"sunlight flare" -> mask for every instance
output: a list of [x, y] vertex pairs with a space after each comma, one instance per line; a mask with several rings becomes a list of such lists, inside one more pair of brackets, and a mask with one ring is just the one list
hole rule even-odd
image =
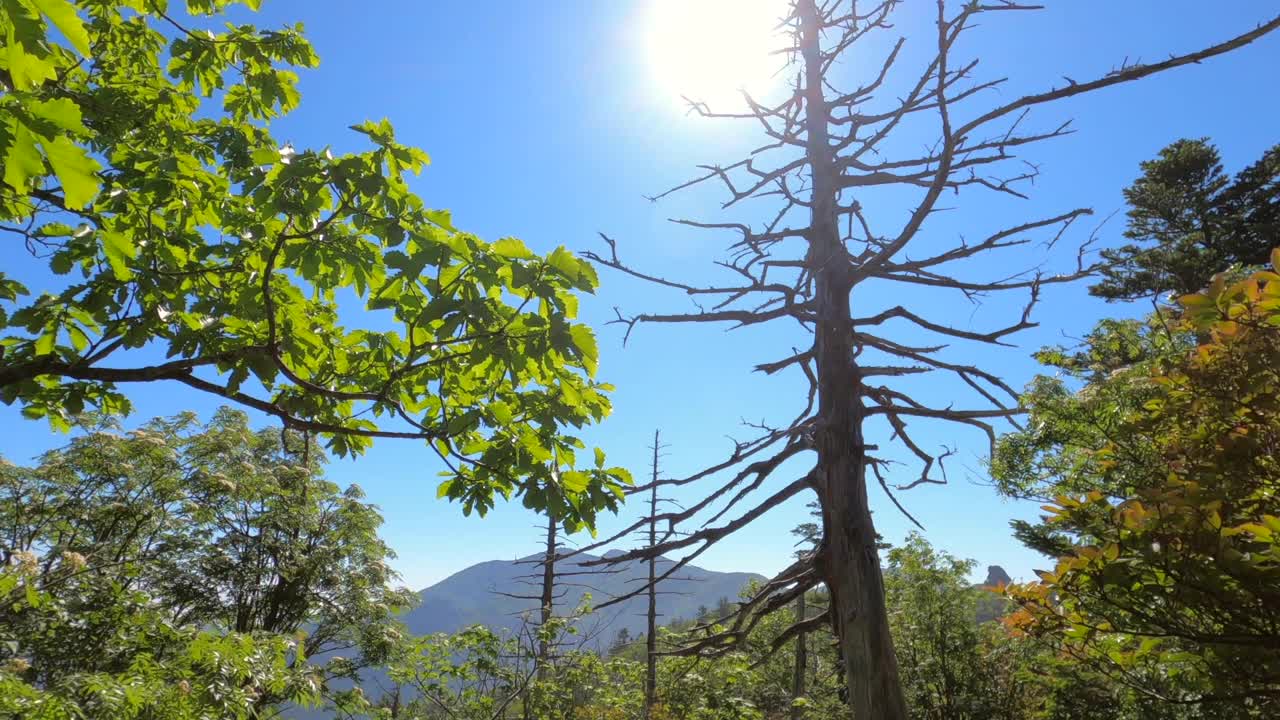
[[655, 86], [663, 93], [708, 103], [713, 107], [742, 104], [740, 90], [756, 95], [766, 92], [776, 83], [784, 60], [776, 51], [785, 46], [778, 26], [786, 8], [781, 0], [655, 0], [648, 11], [646, 34], [648, 63]]

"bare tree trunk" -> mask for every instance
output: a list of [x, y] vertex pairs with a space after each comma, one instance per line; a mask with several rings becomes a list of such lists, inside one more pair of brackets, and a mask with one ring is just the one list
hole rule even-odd
[[[651, 555], [648, 560], [646, 659], [646, 672], [644, 706], [644, 718], [648, 720], [656, 703], [656, 620], [657, 616], [656, 601], [656, 555]], [[657, 543], [656, 521], [658, 498], [658, 470], [660, 443], [659, 431], [655, 430], [653, 449], [652, 474], [652, 487], [650, 493], [650, 510], [648, 532], [648, 547], [655, 547]]]
[[818, 414], [815, 440], [818, 458], [814, 476], [822, 500], [824, 541], [820, 556], [831, 599], [832, 624], [843, 654], [851, 714], [858, 720], [908, 720], [883, 599], [883, 583], [866, 489], [866, 460], [862, 432], [863, 408], [859, 395], [859, 378], [855, 367], [850, 299], [852, 268], [837, 225], [838, 168], [834, 167], [823, 87], [821, 36], [822, 18], [814, 0], [801, 0], [798, 7], [805, 80], [806, 151], [812, 172], [811, 218], [807, 266], [814, 278], [816, 311], [815, 343], [818, 389]]
[[553, 616], [556, 550], [557, 544], [557, 524], [555, 514], [548, 511], [545, 552], [543, 563], [543, 575], [541, 593], [541, 603], [537, 663], [537, 679], [542, 682], [547, 676], [551, 650], [550, 640], [545, 631]]
[[[803, 716], [802, 707], [794, 702], [804, 697], [806, 692], [807, 658], [807, 646], [806, 633], [799, 632], [796, 639], [795, 660], [793, 677], [791, 719], [798, 720]], [[801, 592], [796, 602], [796, 623], [802, 623], [807, 619], [806, 594]]]

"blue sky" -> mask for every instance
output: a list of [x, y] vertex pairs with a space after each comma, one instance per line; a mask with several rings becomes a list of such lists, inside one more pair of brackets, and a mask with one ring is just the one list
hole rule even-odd
[[[360, 137], [346, 128], [364, 119], [391, 118], [401, 139], [428, 150], [433, 165], [414, 185], [430, 206], [451, 209], [457, 225], [490, 240], [514, 234], [538, 250], [596, 248], [598, 230], [618, 238], [624, 256], [638, 264], [687, 281], [705, 277], [726, 238], [680, 230], [664, 222], [670, 215], [716, 219], [717, 195], [698, 191], [656, 205], [643, 198], [687, 178], [697, 163], [732, 161], [755, 138], [752, 126], [686, 117], [671, 88], [656, 81], [651, 57], [656, 41], [647, 3], [610, 0], [475, 3], [386, 0], [361, 4], [269, 0], [254, 22], [266, 26], [302, 21], [321, 58], [321, 67], [303, 75], [301, 108], [276, 126], [276, 135], [299, 146], [356, 147]], [[1042, 128], [1074, 117], [1077, 134], [1037, 147], [1026, 157], [1042, 166], [1031, 201], [1016, 203], [961, 195], [954, 210], [929, 227], [929, 236], [945, 242], [1079, 206], [1094, 207], [1100, 217], [1122, 208], [1121, 190], [1137, 175], [1138, 163], [1179, 137], [1209, 136], [1219, 145], [1229, 170], [1239, 169], [1273, 143], [1280, 98], [1263, 88], [1280, 62], [1280, 37], [1270, 37], [1233, 55], [1039, 111], [1031, 119]], [[741, 419], [783, 421], [797, 407], [802, 389], [793, 378], [763, 378], [750, 372], [755, 363], [781, 356], [798, 340], [782, 328], [729, 333], [710, 327], [641, 327], [623, 349], [620, 329], [605, 325], [615, 305], [634, 310], [687, 308], [687, 302], [605, 272], [600, 294], [583, 302], [583, 314], [601, 336], [601, 376], [617, 386], [614, 415], [587, 437], [637, 474], [647, 473], [647, 449], [655, 427], [664, 431], [666, 475], [685, 473], [718, 459], [730, 448], [726, 436], [746, 437]], [[985, 20], [962, 51], [981, 56], [985, 77], [1010, 77], [1001, 99], [1058, 83], [1064, 74], [1080, 80], [1104, 73], [1125, 59], [1155, 59], [1226, 39], [1265, 19], [1267, 2], [1204, 3], [1181, 0], [1073, 1]], [[516, 504], [479, 519], [435, 498], [436, 469], [426, 447], [384, 441], [357, 461], [334, 461], [328, 474], [339, 483], [358, 482], [385, 514], [384, 535], [397, 552], [406, 584], [419, 589], [477, 561], [526, 555], [536, 543], [535, 518]], [[902, 497], [937, 546], [1025, 578], [1043, 561], [1009, 538], [1008, 520], [1035, 515], [1035, 508], [1001, 501], [981, 483], [985, 441], [977, 434], [935, 427], [924, 434], [928, 444], [959, 447], [948, 486], [913, 489]], [[1083, 333], [1098, 317], [1143, 311], [1092, 301], [1082, 285], [1048, 291], [1037, 317], [1042, 326], [1017, 337], [1019, 348], [972, 351], [969, 360], [1022, 386], [1035, 370], [1030, 351]], [[802, 501], [779, 509], [704, 555], [698, 563], [712, 569], [769, 572], [782, 568], [793, 550], [789, 529], [806, 518]], [[866, 298], [866, 307], [902, 302], [976, 329], [998, 323], [1014, 306], [997, 300], [976, 308], [934, 295]], [[0, 408], [0, 453], [19, 463], [63, 441], [40, 423], [22, 420], [14, 408]], [[164, 387], [138, 390], [136, 420], [192, 408], [208, 414], [214, 403]], [[911, 48], [922, 45], [933, 3], [907, 0], [897, 21]], [[877, 523], [887, 541], [898, 541], [909, 526], [878, 493], [872, 494]], [[942, 404], [957, 391], [944, 383], [921, 386]], [[1123, 228], [1122, 213], [1100, 232], [1112, 244]], [[971, 268], [994, 277], [1022, 267], [1014, 264]], [[856, 80], [860, 55], [841, 70]], [[622, 521], [608, 518], [603, 532]]]

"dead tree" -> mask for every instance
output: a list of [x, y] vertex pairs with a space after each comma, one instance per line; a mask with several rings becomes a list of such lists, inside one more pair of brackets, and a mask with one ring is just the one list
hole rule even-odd
[[516, 565], [533, 565], [529, 574], [516, 578], [516, 583], [529, 587], [529, 591], [522, 592], [491, 588], [491, 592], [504, 597], [538, 603], [537, 625], [529, 622], [530, 609], [520, 610], [516, 614], [525, 618], [523, 630], [529, 633], [528, 641], [535, 650], [533, 657], [536, 678], [541, 682], [546, 679], [557, 650], [545, 631], [554, 616], [556, 602], [565, 596], [567, 589], [560, 586], [557, 562], [561, 554], [561, 547], [558, 535], [558, 523], [555, 513], [546, 514], [542, 528], [544, 532], [543, 549], [538, 555], [516, 561]]
[[[657, 566], [658, 554], [649, 554], [647, 561], [648, 569], [646, 626], [646, 673], [644, 703], [644, 718], [650, 718], [656, 701], [657, 671], [657, 601], [658, 591]], [[656, 547], [658, 543], [657, 521], [659, 502], [658, 488], [660, 455], [662, 447], [660, 440], [660, 430], [655, 430], [652, 451], [652, 458], [649, 505], [648, 540], [648, 547]]]
[[[543, 572], [540, 601], [540, 630], [547, 627], [553, 617], [555, 596], [555, 564], [557, 553], [557, 518], [550, 511], [547, 516], [544, 556], [542, 563]], [[539, 631], [538, 648], [536, 660], [538, 681], [546, 680], [551, 651], [549, 639], [544, 632]]]
[[[552, 647], [553, 642], [545, 630], [554, 617], [555, 603], [567, 593], [567, 588], [558, 587], [559, 575], [557, 565], [562, 550], [558, 534], [559, 518], [553, 510], [548, 509], [543, 523], [544, 535], [542, 551], [539, 558], [519, 560], [516, 564], [531, 564], [535, 568], [531, 573], [516, 580], [520, 584], [537, 588], [537, 594], [504, 591], [496, 588], [490, 590], [496, 594], [515, 599], [538, 602], [538, 621], [536, 626], [529, 625], [526, 618], [525, 630], [534, 632], [529, 639], [531, 646], [535, 647], [534, 662], [535, 675], [538, 681], [546, 681], [557, 648]], [[558, 482], [558, 470], [553, 464], [550, 470], [551, 477]], [[554, 492], [554, 486], [549, 486], [546, 492]]]
[[[537, 616], [533, 621], [531, 609], [519, 610], [516, 614], [522, 618], [517, 641], [520, 647], [528, 648], [528, 659], [531, 663], [529, 682], [521, 688], [519, 695], [522, 699], [523, 719], [528, 720], [533, 716], [532, 692], [534, 688], [555, 679], [561, 670], [560, 662], [566, 650], [593, 642], [604, 624], [599, 624], [581, 633], [577, 631], [582, 619], [582, 606], [572, 607], [567, 614], [556, 615], [556, 606], [561, 603], [573, 588], [586, 587], [576, 580], [578, 576], [611, 573], [612, 569], [575, 569], [571, 564], [566, 570], [562, 560], [572, 552], [563, 545], [559, 518], [549, 510], [541, 526], [543, 537], [541, 553], [521, 560], [515, 564], [532, 566], [529, 573], [515, 579], [516, 583], [529, 587], [526, 592], [491, 589], [494, 594], [537, 603]], [[559, 474], [552, 470], [553, 479]]]
[[[556, 608], [571, 592], [608, 594], [591, 584], [591, 579], [620, 572], [620, 568], [584, 567], [581, 562], [566, 562], [580, 551], [570, 547], [572, 540], [562, 533], [562, 519], [549, 509], [539, 527], [543, 537], [541, 551], [536, 555], [515, 561], [517, 565], [532, 566], [527, 574], [515, 578], [516, 583], [529, 589], [522, 591], [504, 590], [494, 587], [490, 592], [504, 597], [537, 603], [537, 622], [530, 621], [531, 608], [526, 608], [513, 613], [524, 618], [522, 629], [530, 646], [537, 649], [533, 655], [537, 681], [543, 682], [551, 677], [557, 661], [565, 647], [580, 648], [596, 642], [600, 634], [609, 624], [608, 619], [597, 616], [591, 625], [584, 622], [592, 610], [582, 602], [574, 601], [567, 614], [556, 616]], [[574, 626], [574, 633], [558, 632], [553, 634], [545, 631], [557, 617]], [[559, 483], [559, 472], [553, 468], [550, 474], [555, 482]], [[555, 484], [545, 490], [555, 493]]]
[[[1053, 275], [1040, 267], [1006, 277], [972, 278], [972, 272], [997, 266], [990, 257], [1025, 249], [1038, 237], [1052, 248], [1091, 210], [1067, 207], [1055, 215], [989, 228], [980, 240], [947, 244], [922, 236], [943, 196], [990, 192], [1022, 199], [1037, 170], [1016, 157], [1029, 146], [1070, 134], [1069, 123], [1030, 131], [1029, 113], [1039, 106], [1202, 61], [1248, 44], [1280, 26], [1280, 16], [1222, 44], [1152, 63], [1124, 64], [1087, 81], [1071, 81], [1005, 102], [993, 95], [1004, 79], [977, 79], [978, 60], [958, 58], [957, 41], [978, 19], [1036, 9], [1010, 0], [936, 1], [936, 28], [911, 39], [927, 52], [914, 71], [903, 68], [907, 38], [892, 39], [891, 17], [899, 1], [793, 0], [783, 23], [790, 38], [780, 57], [794, 83], [785, 98], [765, 102], [744, 93], [745, 110], [729, 113], [694, 101], [690, 108], [703, 117], [744, 119], [766, 136], [754, 152], [733, 163], [701, 166], [701, 174], [663, 194], [712, 182], [728, 193], [723, 207], [736, 210], [749, 198], [777, 203], [762, 222], [675, 220], [679, 224], [733, 235], [719, 271], [732, 281], [697, 284], [636, 268], [621, 259], [616, 241], [606, 236], [607, 251], [588, 255], [598, 264], [688, 296], [697, 307], [686, 312], [617, 313], [626, 337], [644, 323], [713, 323], [737, 327], [790, 322], [812, 337], [812, 343], [758, 366], [758, 371], [802, 377], [809, 387], [800, 412], [781, 428], [761, 425], [720, 463], [687, 477], [651, 481], [650, 487], [713, 483], [701, 501], [657, 517], [669, 527], [697, 518], [697, 529], [684, 536], [598, 562], [620, 563], [675, 552], [686, 553], [653, 581], [657, 582], [778, 505], [805, 492], [815, 492], [822, 511], [822, 540], [817, 552], [794, 562], [742, 604], [724, 630], [707, 634], [681, 652], [713, 655], [732, 651], [764, 614], [785, 608], [820, 582], [831, 594], [827, 613], [798, 621], [779, 638], [780, 647], [798, 634], [830, 622], [842, 654], [851, 714], [858, 719], [906, 720], [907, 715], [883, 599], [883, 583], [867, 487], [869, 473], [904, 514], [893, 490], [946, 481], [944, 464], [952, 449], [930, 450], [917, 440], [919, 423], [954, 422], [995, 438], [997, 422], [1019, 413], [1016, 393], [1003, 379], [972, 362], [972, 344], [1005, 345], [1012, 334], [1035, 325], [1030, 316], [1044, 286], [1080, 279], [1097, 269], [1082, 238], [1070, 269]], [[882, 301], [924, 288], [975, 300], [989, 294], [1024, 293], [1026, 302], [1007, 324], [976, 330], [912, 305]], [[864, 442], [868, 426], [919, 463], [919, 474], [889, 486], [885, 467], [895, 457]], [[881, 63], [861, 75], [866, 82], [845, 88], [834, 69], [855, 50], [875, 53], [879, 38], [888, 37]], [[939, 402], [912, 389], [913, 378], [922, 373], [944, 374], [957, 381], [956, 391]], [[811, 469], [797, 477], [775, 478], [786, 462], [801, 455], [815, 457]], [[880, 205], [907, 195], [913, 196], [904, 218]], [[938, 340], [921, 342], [893, 334], [905, 328]], [[615, 541], [649, 522], [644, 519], [592, 547]], [[928, 132], [926, 150], [908, 151]]]

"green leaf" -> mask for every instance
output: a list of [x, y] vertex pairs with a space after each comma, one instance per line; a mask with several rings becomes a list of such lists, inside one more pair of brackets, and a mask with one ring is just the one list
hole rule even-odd
[[553, 251], [547, 260], [549, 264], [571, 280], [577, 280], [581, 273], [580, 266], [580, 261], [570, 252], [561, 245]]
[[528, 259], [534, 257], [534, 253], [520, 240], [516, 238], [503, 238], [493, 243], [491, 247], [494, 252], [500, 256], [512, 259]]
[[493, 415], [496, 422], [503, 425], [509, 424], [513, 418], [513, 413], [511, 408], [506, 402], [499, 401], [489, 404], [489, 410]]
[[56, 74], [53, 64], [46, 59], [48, 55], [45, 45], [45, 27], [38, 14], [29, 5], [18, 0], [0, 0], [0, 6], [7, 21], [7, 31], [4, 38], [10, 79], [14, 88], [18, 90], [26, 90], [36, 87], [45, 80], [54, 78]]
[[55, 347], [57, 330], [56, 326], [51, 328], [46, 328], [46, 330], [35, 339], [34, 349], [36, 355], [47, 355], [52, 353]]
[[44, 175], [44, 165], [39, 151], [36, 145], [36, 138], [25, 125], [13, 118], [9, 124], [9, 143], [5, 157], [4, 180], [7, 185], [20, 192], [26, 192], [30, 178]]
[[63, 188], [65, 202], [69, 208], [78, 209], [86, 207], [99, 191], [100, 183], [96, 173], [100, 168], [99, 164], [87, 154], [85, 149], [77, 145], [65, 136], [61, 136], [44, 145], [48, 159]]
[[280, 151], [273, 148], [265, 147], [254, 150], [251, 154], [251, 158], [253, 162], [259, 165], [273, 165], [281, 159]]
[[438, 485], [437, 492], [437, 499], [442, 498], [449, 494], [453, 481], [451, 480], [445, 480]]
[[32, 115], [53, 125], [62, 130], [76, 134], [82, 134], [86, 132], [82, 119], [80, 107], [74, 102], [67, 98], [53, 98], [55, 99], [34, 101], [26, 103], [25, 108]]
[[446, 210], [429, 210], [425, 213], [429, 221], [448, 232], [456, 232], [456, 229], [452, 222], [451, 213]]
[[574, 408], [578, 407], [582, 401], [582, 397], [580, 392], [576, 386], [571, 382], [561, 382], [560, 387], [563, 399], [567, 405]]
[[91, 53], [89, 38], [83, 22], [77, 14], [75, 6], [67, 0], [30, 0], [63, 34], [77, 51], [83, 56], [88, 57]]
[[72, 345], [77, 352], [81, 352], [89, 345], [89, 339], [87, 335], [79, 326], [73, 325], [67, 325], [68, 332]]
[[589, 483], [589, 477], [586, 472], [576, 471], [569, 471], [560, 473], [561, 484], [565, 491], [571, 494], [579, 494], [586, 490]]
[[597, 342], [593, 331], [587, 325], [575, 325], [570, 330], [571, 339], [582, 360], [583, 366], [589, 376], [594, 377], [598, 368], [598, 362], [599, 354]]
[[20, 296], [29, 294], [29, 290], [26, 286], [19, 282], [5, 277], [3, 273], [0, 273], [0, 299], [9, 300], [15, 300]]
[[128, 264], [135, 256], [135, 248], [131, 238], [128, 234], [119, 232], [105, 232], [101, 234], [103, 241], [103, 249], [115, 277], [119, 280], [128, 280], [133, 276]]

